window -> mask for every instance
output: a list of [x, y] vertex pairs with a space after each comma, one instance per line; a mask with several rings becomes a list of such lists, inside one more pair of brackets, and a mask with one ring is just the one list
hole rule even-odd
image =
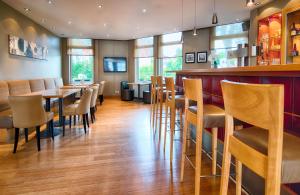
[[174, 77], [175, 79], [176, 73], [168, 72], [171, 71], [181, 70], [182, 68], [182, 45], [181, 41], [182, 37], [182, 32], [177, 32], [179, 33], [166, 34], [161, 36], [160, 39], [159, 57], [160, 69], [160, 74], [165, 77]]
[[70, 57], [71, 78], [71, 82], [77, 82], [81, 81], [85, 82], [89, 82], [93, 81], [94, 61], [94, 56], [93, 43], [91, 39], [68, 39], [68, 54]]
[[234, 23], [236, 24], [231, 24], [227, 25], [219, 26], [214, 27], [213, 30], [211, 42], [212, 50], [211, 52], [213, 57], [213, 60], [215, 63], [219, 68], [226, 67], [233, 67], [237, 66], [237, 58], [233, 55], [228, 55], [228, 53], [233, 53], [229, 51], [233, 51], [237, 49], [238, 44], [243, 44], [248, 43], [248, 33], [247, 31], [243, 31], [243, 23]]
[[154, 41], [153, 37], [146, 37], [148, 38], [143, 38], [135, 40], [135, 56], [136, 74], [136, 78], [140, 81], [150, 81], [151, 77], [154, 73], [154, 64], [153, 49]]

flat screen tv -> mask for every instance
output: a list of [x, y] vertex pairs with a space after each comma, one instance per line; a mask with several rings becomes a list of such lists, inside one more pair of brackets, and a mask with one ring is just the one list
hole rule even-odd
[[103, 64], [104, 72], [127, 72], [127, 61], [126, 57], [104, 57], [104, 62]]

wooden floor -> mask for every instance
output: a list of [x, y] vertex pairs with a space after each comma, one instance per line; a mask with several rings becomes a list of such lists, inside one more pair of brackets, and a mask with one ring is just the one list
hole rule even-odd
[[[97, 121], [90, 127], [89, 132], [85, 135], [81, 125], [71, 130], [67, 127], [65, 137], [56, 136], [54, 142], [49, 139], [41, 139], [41, 151], [37, 153], [36, 142], [34, 137], [26, 144], [19, 147], [16, 154], [12, 154], [12, 145], [7, 143], [7, 137], [6, 130], [0, 130], [0, 194], [103, 194], [107, 195], [118, 194], [122, 195], [141, 194], [155, 195], [160, 194], [194, 194], [194, 170], [187, 163], [184, 183], [180, 183], [180, 164], [181, 142], [175, 140], [174, 153], [174, 164], [170, 166], [168, 149], [164, 155], [162, 144], [158, 142], [158, 137], [154, 138], [149, 123], [149, 106], [141, 103], [123, 102], [117, 99], [106, 99], [103, 106], [99, 107], [96, 115]], [[201, 192], [205, 195], [219, 193], [220, 178], [201, 178]], [[205, 175], [210, 173], [210, 160], [204, 156], [203, 161], [204, 166], [203, 171]], [[230, 194], [234, 194], [235, 187], [233, 183], [230, 187]], [[176, 137], [180, 137], [179, 131]]]

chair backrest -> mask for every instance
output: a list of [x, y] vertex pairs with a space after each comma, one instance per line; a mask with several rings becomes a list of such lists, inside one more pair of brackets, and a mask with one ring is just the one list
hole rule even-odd
[[48, 89], [55, 89], [56, 88], [55, 81], [53, 78], [46, 78], [48, 79], [44, 79], [45, 84], [45, 88]]
[[158, 87], [162, 88], [163, 86], [163, 80], [162, 76], [158, 76], [156, 77], [157, 85]]
[[10, 96], [11, 95], [19, 95], [30, 94], [31, 92], [30, 85], [28, 80], [15, 80], [11, 81], [7, 81], [9, 89]]
[[101, 81], [100, 83], [99, 90], [98, 94], [101, 95], [103, 95], [105, 85], [106, 81]]
[[80, 99], [80, 102], [77, 109], [78, 114], [85, 114], [89, 112], [90, 111], [91, 99], [93, 90], [89, 88], [85, 90], [84, 90], [82, 95]]
[[54, 79], [56, 88], [60, 88], [64, 86], [62, 78], [56, 78]]
[[167, 94], [166, 98], [167, 100], [171, 100], [175, 101], [175, 89], [174, 78], [172, 77], [165, 77], [165, 81]]
[[[226, 127], [224, 150], [228, 150], [238, 160], [260, 176], [266, 179], [265, 186], [265, 194], [280, 194], [281, 175], [281, 171], [283, 139], [283, 128], [284, 106], [284, 85], [257, 84], [237, 83], [226, 81], [222, 81], [221, 83], [223, 94], [226, 118]], [[234, 126], [233, 117], [257, 127], [262, 128], [268, 131], [268, 151], [266, 155], [249, 146], [234, 136], [233, 137]]]
[[34, 80], [29, 80], [31, 91], [32, 92], [36, 92], [45, 90], [45, 86], [44, 81], [43, 79], [36, 79]]
[[3, 81], [0, 81], [0, 111], [1, 111], [5, 110], [9, 108], [8, 98], [9, 94], [9, 90], [7, 82]]
[[47, 121], [46, 113], [45, 112], [42, 101], [42, 96], [40, 95], [32, 95], [34, 96], [28, 95], [30, 96], [9, 96], [9, 103], [12, 111], [13, 119], [13, 124], [15, 128], [27, 128], [39, 126], [46, 123]]
[[91, 87], [93, 91], [92, 93], [91, 102], [90, 108], [91, 106], [91, 108], [96, 106], [98, 94], [99, 87], [99, 83], [98, 85], [94, 85]]
[[198, 101], [202, 102], [203, 105], [203, 99], [202, 84], [202, 80], [200, 79], [183, 79], [184, 90], [185, 94], [185, 98], [189, 100], [197, 101], [198, 104]]

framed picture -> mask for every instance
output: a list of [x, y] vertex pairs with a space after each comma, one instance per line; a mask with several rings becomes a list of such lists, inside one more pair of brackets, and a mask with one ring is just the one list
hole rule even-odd
[[195, 63], [195, 53], [193, 52], [189, 53], [185, 53], [185, 63]]
[[197, 55], [197, 63], [207, 63], [207, 51], [203, 51], [205, 52], [198, 52]]

